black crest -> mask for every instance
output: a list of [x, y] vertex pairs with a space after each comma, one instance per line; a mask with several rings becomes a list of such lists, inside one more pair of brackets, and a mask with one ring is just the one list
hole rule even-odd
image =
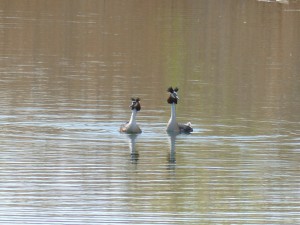
[[141, 110], [140, 99], [141, 98], [131, 98], [132, 102], [131, 106], [130, 104], [131, 110], [137, 109], [135, 110], [139, 111]]
[[170, 94], [170, 95], [168, 99], [167, 98], [167, 102], [170, 104], [174, 104], [173, 103], [177, 104], [177, 100], [179, 99], [177, 95], [177, 93], [179, 89], [176, 87], [174, 89], [171, 87], [170, 87], [166, 90], [171, 93]]
[[171, 93], [178, 92], [179, 88], [178, 90], [178, 87], [175, 87], [173, 90], [172, 86], [168, 88], [167, 91]]
[[172, 87], [169, 87], [167, 90], [168, 92], [173, 93], [174, 91]]

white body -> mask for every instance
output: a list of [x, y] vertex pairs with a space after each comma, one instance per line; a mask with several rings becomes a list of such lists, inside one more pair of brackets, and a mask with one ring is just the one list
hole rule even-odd
[[168, 103], [171, 104], [171, 116], [169, 121], [167, 125], [167, 132], [182, 133], [189, 133], [193, 131], [193, 129], [190, 122], [186, 124], [178, 124], [176, 120], [176, 115], [175, 104], [177, 104], [178, 98], [179, 100], [177, 93], [178, 89], [177, 86], [174, 90], [172, 87], [169, 87], [167, 91], [171, 94], [167, 100]]
[[187, 124], [178, 124], [176, 120], [176, 116], [175, 105], [173, 102], [171, 105], [171, 116], [169, 121], [167, 125], [167, 132], [176, 133], [189, 133], [193, 131], [193, 127], [192, 129], [191, 124], [189, 121]]
[[138, 110], [134, 109], [132, 111], [131, 117], [129, 122], [121, 126], [120, 130], [121, 132], [132, 133], [140, 133], [142, 132], [140, 128], [139, 127], [136, 122], [136, 117], [137, 111]]

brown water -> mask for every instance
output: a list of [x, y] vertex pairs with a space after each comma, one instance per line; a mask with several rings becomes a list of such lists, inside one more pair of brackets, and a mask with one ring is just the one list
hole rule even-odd
[[[291, 0], [286, 4], [251, 0], [247, 1], [190, 1], [150, 1], [36, 0], [22, 1], [0, 0], [0, 106], [0, 224], [235, 224], [300, 224], [300, 128], [300, 1]], [[170, 85], [178, 86], [180, 99], [177, 109], [178, 122], [192, 121], [194, 133], [190, 135], [167, 136], [165, 129], [170, 113], [170, 107], [166, 102], [167, 95], [166, 90]], [[142, 109], [138, 115], [138, 123], [144, 132], [136, 137], [118, 133], [119, 126], [130, 118], [129, 104], [132, 96], [141, 97]]]

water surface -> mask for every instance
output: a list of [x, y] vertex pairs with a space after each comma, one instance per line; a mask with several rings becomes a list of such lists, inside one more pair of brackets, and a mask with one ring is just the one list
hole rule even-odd
[[[300, 96], [299, 69], [300, 48], [299, 39], [300, 3], [296, 1], [267, 2], [261, 1], [130, 1], [49, 1], [16, 1], [0, 0], [0, 103], [1, 107], [0, 120], [0, 224], [247, 224], [300, 224], [299, 154]], [[164, 131], [170, 115], [166, 89], [171, 85], [178, 86], [180, 99], [176, 109], [179, 122], [191, 122], [194, 128], [194, 134], [170, 136]], [[118, 133], [119, 126], [130, 119], [130, 97], [141, 97], [142, 110], [138, 114], [138, 122], [143, 131], [141, 135], [127, 135]]]

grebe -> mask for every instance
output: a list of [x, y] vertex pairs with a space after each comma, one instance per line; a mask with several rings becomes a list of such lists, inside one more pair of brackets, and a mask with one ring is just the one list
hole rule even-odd
[[136, 122], [136, 116], [137, 112], [141, 110], [140, 99], [138, 98], [131, 98], [132, 102], [132, 103], [129, 107], [131, 108], [132, 112], [131, 116], [130, 121], [120, 126], [120, 132], [131, 133], [129, 134], [137, 133], [141, 133], [142, 131], [139, 127]]
[[189, 121], [187, 124], [178, 124], [176, 120], [176, 112], [175, 105], [176, 105], [179, 98], [178, 97], [177, 93], [179, 89], [177, 87], [173, 89], [174, 88], [170, 87], [166, 90], [170, 93], [169, 99], [168, 97], [167, 101], [170, 105], [171, 103], [171, 116], [169, 121], [167, 125], [167, 132], [184, 133], [189, 133], [193, 131], [193, 127], [192, 129], [191, 124]]

